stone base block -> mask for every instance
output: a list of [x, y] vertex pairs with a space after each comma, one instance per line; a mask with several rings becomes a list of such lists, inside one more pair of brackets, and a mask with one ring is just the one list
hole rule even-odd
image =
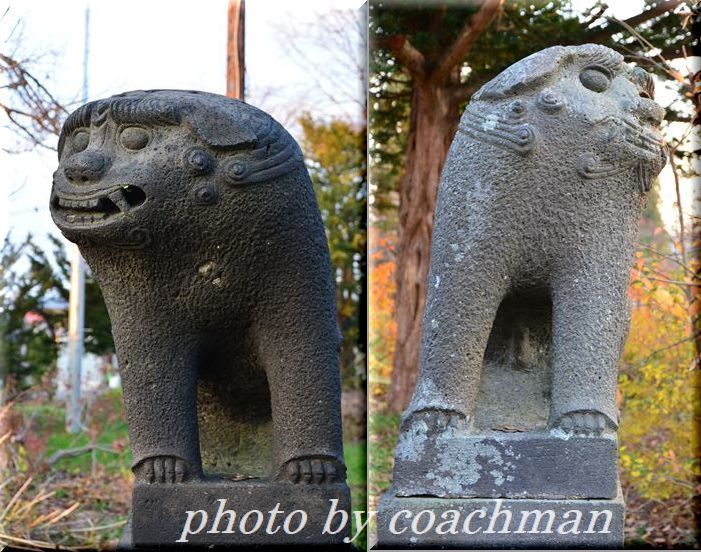
[[325, 522], [334, 511], [345, 510], [350, 520], [350, 494], [348, 486], [343, 483], [328, 485], [297, 485], [287, 482], [262, 480], [230, 481], [217, 479], [175, 484], [136, 484], [133, 490], [130, 524], [119, 547], [152, 548], [161, 546], [268, 546], [272, 545], [291, 546], [346, 548], [342, 540], [350, 535], [350, 522], [335, 534], [329, 534], [339, 528], [342, 514], [338, 514], [332, 521], [330, 531], [324, 532]]
[[420, 548], [425, 549], [559, 549], [582, 548], [617, 549], [623, 547], [624, 505], [620, 491], [614, 500], [548, 500], [526, 499], [448, 499], [425, 497], [404, 498], [395, 496], [391, 490], [381, 498], [377, 516], [378, 538], [378, 549]]
[[535, 431], [531, 432], [492, 432], [481, 435], [447, 432], [432, 438], [422, 435], [403, 434], [397, 446], [394, 470], [394, 489], [397, 496], [434, 496], [444, 498], [486, 497], [497, 498], [538, 498], [545, 499], [612, 498], [616, 496], [618, 482], [617, 465], [618, 455], [615, 435], [605, 435], [598, 437], [578, 437], [561, 435], [556, 432]]

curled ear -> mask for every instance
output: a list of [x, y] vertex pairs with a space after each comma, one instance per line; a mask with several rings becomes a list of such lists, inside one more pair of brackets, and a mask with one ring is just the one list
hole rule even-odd
[[189, 112], [186, 118], [188, 125], [192, 128], [193, 132], [209, 146], [216, 148], [247, 149], [257, 147], [258, 139], [255, 131], [247, 117], [233, 115], [231, 109], [214, 111], [210, 108], [206, 109], [194, 107]]
[[529, 56], [512, 65], [482, 87], [473, 95], [472, 100], [496, 100], [519, 94], [525, 91], [541, 87], [548, 79], [558, 69], [565, 59], [567, 49], [562, 46], [554, 46], [540, 51]]

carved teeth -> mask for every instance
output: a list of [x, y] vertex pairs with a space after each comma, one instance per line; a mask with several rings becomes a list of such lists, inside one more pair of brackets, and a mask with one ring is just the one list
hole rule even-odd
[[89, 209], [93, 209], [97, 207], [99, 203], [99, 198], [94, 198], [82, 200], [75, 200], [69, 199], [59, 198], [59, 205], [65, 208], [83, 209], [85, 210]]
[[83, 224], [96, 223], [102, 221], [108, 217], [108, 213], [97, 213], [93, 214], [78, 215], [74, 214], [67, 214], [65, 217], [66, 221], [73, 224]]

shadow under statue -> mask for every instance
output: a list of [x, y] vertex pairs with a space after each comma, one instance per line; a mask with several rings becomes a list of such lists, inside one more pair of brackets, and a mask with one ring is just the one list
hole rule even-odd
[[[617, 363], [629, 328], [627, 294], [638, 223], [653, 179], [664, 166], [666, 155], [659, 129], [665, 111], [655, 102], [652, 77], [641, 68], [626, 65], [621, 55], [600, 45], [547, 48], [512, 65], [477, 92], [463, 114], [444, 167], [438, 195], [418, 382], [412, 400], [403, 417], [395, 458], [393, 485], [380, 502], [377, 537], [383, 547], [622, 547], [624, 507], [618, 482], [616, 385]], [[432, 510], [442, 531], [425, 530], [432, 517], [426, 513], [418, 522], [416, 512]], [[460, 512], [453, 530], [450, 512]]]
[[[183, 542], [195, 544], [334, 544], [348, 536], [348, 530], [324, 535], [321, 528], [333, 499], [339, 509], [349, 510], [349, 490], [345, 482], [340, 411], [339, 337], [331, 263], [321, 217], [299, 147], [282, 126], [265, 113], [240, 101], [196, 91], [155, 90], [129, 92], [86, 104], [67, 117], [59, 142], [59, 167], [54, 176], [50, 205], [52, 218], [66, 238], [77, 243], [101, 288], [110, 317], [119, 361], [135, 478], [130, 529], [132, 544], [145, 546]], [[241, 518], [249, 510], [269, 511], [277, 505], [284, 513], [266, 534], [266, 524], [249, 534], [257, 517]], [[307, 524], [296, 533], [300, 519], [280, 527], [292, 510], [305, 510]]]

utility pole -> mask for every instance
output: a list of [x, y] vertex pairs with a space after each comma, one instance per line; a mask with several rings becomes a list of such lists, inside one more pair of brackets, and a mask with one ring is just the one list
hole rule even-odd
[[226, 95], [244, 101], [245, 63], [245, 0], [229, 0], [228, 13], [227, 56]]
[[[79, 433], [82, 428], [81, 420], [82, 408], [81, 394], [82, 360], [84, 349], [85, 278], [85, 263], [76, 244], [72, 243], [70, 247], [71, 261], [71, 270], [69, 304], [68, 359], [70, 394], [66, 424], [68, 433]], [[87, 103], [88, 95], [88, 65], [90, 8], [88, 3], [85, 10], [85, 24], [83, 70], [82, 103]]]

